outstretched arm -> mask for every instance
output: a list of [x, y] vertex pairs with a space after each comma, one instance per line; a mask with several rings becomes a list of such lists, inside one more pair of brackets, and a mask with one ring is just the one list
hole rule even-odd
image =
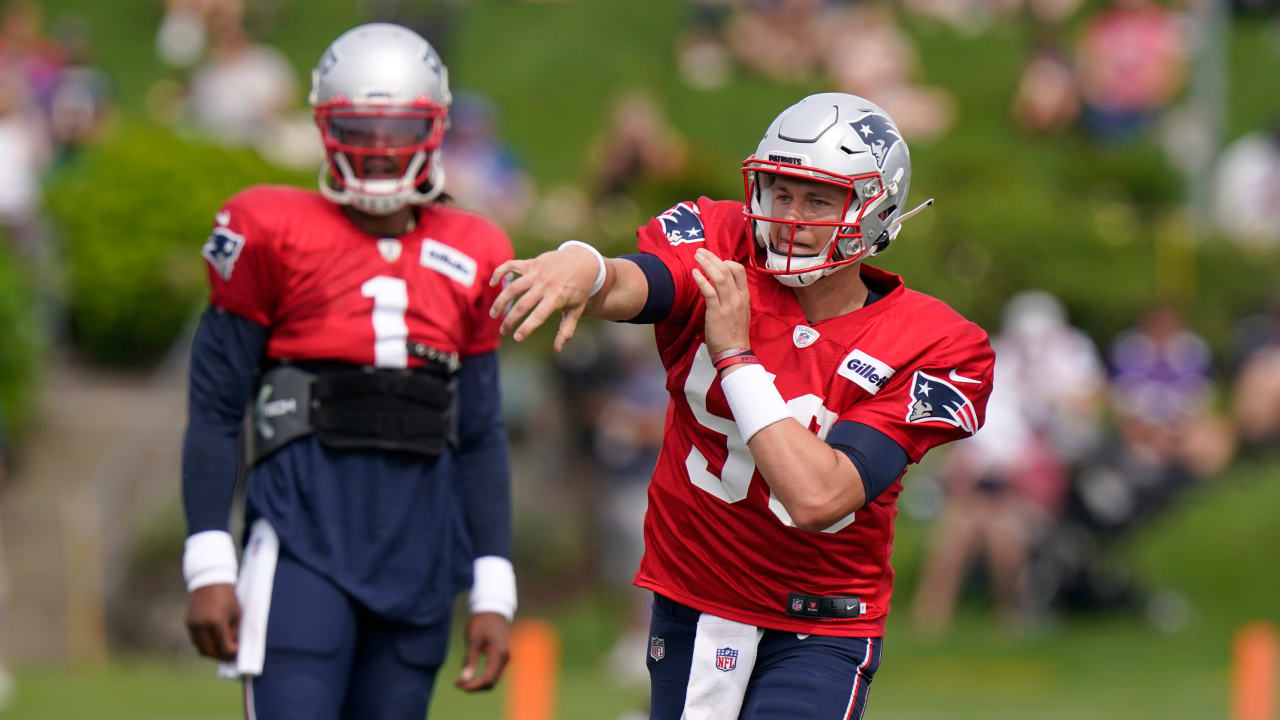
[[623, 258], [604, 258], [588, 246], [567, 243], [556, 250], [543, 253], [534, 258], [509, 260], [496, 268], [490, 280], [490, 285], [496, 285], [510, 274], [516, 277], [501, 292], [490, 309], [491, 318], [505, 315], [500, 329], [503, 334], [512, 332], [515, 341], [522, 341], [558, 310], [563, 313], [554, 343], [557, 353], [573, 335], [579, 319], [586, 315], [612, 320], [630, 320], [645, 310], [650, 288], [647, 276], [637, 263]]

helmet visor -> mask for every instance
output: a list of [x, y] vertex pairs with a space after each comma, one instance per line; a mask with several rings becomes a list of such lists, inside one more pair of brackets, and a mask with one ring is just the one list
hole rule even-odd
[[383, 116], [340, 116], [332, 116], [329, 121], [330, 134], [337, 143], [354, 149], [377, 150], [394, 150], [402, 148], [416, 148], [426, 142], [431, 135], [434, 123], [433, 118], [389, 115]]
[[[361, 107], [331, 104], [318, 107], [315, 114], [330, 161], [333, 178], [340, 187], [347, 182], [339, 166], [346, 165], [354, 179], [366, 180], [383, 179], [401, 179], [416, 185], [424, 180], [429, 170], [428, 163], [413, 161], [421, 151], [428, 156], [440, 147], [446, 122], [447, 109], [440, 106]], [[408, 178], [411, 166], [416, 177]]]

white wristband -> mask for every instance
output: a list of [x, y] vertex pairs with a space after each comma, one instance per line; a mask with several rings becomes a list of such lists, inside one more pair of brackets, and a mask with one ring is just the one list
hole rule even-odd
[[183, 564], [183, 575], [189, 592], [205, 586], [217, 584], [235, 584], [237, 579], [238, 565], [234, 541], [227, 531], [211, 531], [197, 532], [187, 538], [184, 545]]
[[773, 423], [793, 417], [785, 402], [773, 383], [770, 375], [761, 364], [748, 364], [721, 378], [721, 386], [745, 445], [758, 432]]
[[473, 562], [474, 579], [469, 599], [469, 610], [472, 615], [482, 612], [494, 612], [503, 616], [509, 621], [513, 618], [517, 605], [516, 579], [512, 563], [506, 558], [490, 555], [476, 558]]
[[589, 294], [589, 298], [598, 293], [605, 281], [606, 277], [606, 266], [604, 258], [599, 251], [589, 244], [576, 240], [568, 240], [561, 244], [557, 249], [563, 249], [570, 246], [579, 247], [585, 249], [594, 255], [598, 263], [598, 272]]

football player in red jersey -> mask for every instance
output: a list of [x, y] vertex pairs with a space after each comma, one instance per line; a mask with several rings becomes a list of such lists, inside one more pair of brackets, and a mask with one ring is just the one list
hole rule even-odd
[[701, 200], [679, 203], [638, 230], [640, 254], [605, 260], [590, 246], [573, 241], [535, 258], [510, 261], [497, 268], [490, 282], [515, 274], [490, 311], [505, 314], [502, 329], [520, 341], [558, 310], [563, 312], [554, 346], [560, 350], [582, 315], [653, 324], [670, 396], [664, 442], [650, 486], [643, 557], [635, 582], [655, 593], [648, 662], [652, 719], [856, 718], [862, 714], [880, 653], [894, 574], [889, 562], [901, 477], [929, 448], [972, 434], [981, 426], [995, 359], [984, 331], [935, 298], [906, 288], [901, 278], [863, 262], [890, 244], [902, 226], [911, 171], [907, 145], [885, 111], [859, 96], [830, 93], [810, 96], [778, 115], [743, 168], [745, 202]]
[[[446, 68], [428, 42], [403, 26], [370, 23], [345, 32], [326, 50], [313, 74], [311, 101], [327, 155], [318, 192], [281, 187], [250, 187], [231, 198], [215, 216], [216, 225], [204, 247], [212, 292], [192, 350], [188, 425], [183, 452], [183, 497], [189, 532], [182, 562], [188, 589], [187, 627], [199, 653], [222, 660], [221, 673], [243, 679], [247, 718], [421, 720], [445, 655], [453, 597], [471, 587], [466, 659], [457, 684], [467, 691], [496, 684], [507, 660], [508, 626], [517, 602], [510, 552], [510, 494], [506, 440], [500, 413], [496, 354], [499, 322], [486, 314], [497, 293], [484, 280], [513, 253], [505, 233], [491, 222], [442, 203], [444, 183], [439, 154], [450, 98]], [[227, 525], [238, 468], [238, 431], [250, 404], [253, 436], [242, 567]]]

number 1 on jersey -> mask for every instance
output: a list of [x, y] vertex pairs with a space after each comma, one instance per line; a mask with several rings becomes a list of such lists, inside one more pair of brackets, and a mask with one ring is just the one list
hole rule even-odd
[[375, 341], [374, 348], [375, 366], [389, 368], [406, 368], [408, 363], [408, 330], [406, 320], [408, 305], [407, 283], [404, 279], [386, 276], [376, 276], [361, 285], [362, 296], [374, 298], [372, 321]]

